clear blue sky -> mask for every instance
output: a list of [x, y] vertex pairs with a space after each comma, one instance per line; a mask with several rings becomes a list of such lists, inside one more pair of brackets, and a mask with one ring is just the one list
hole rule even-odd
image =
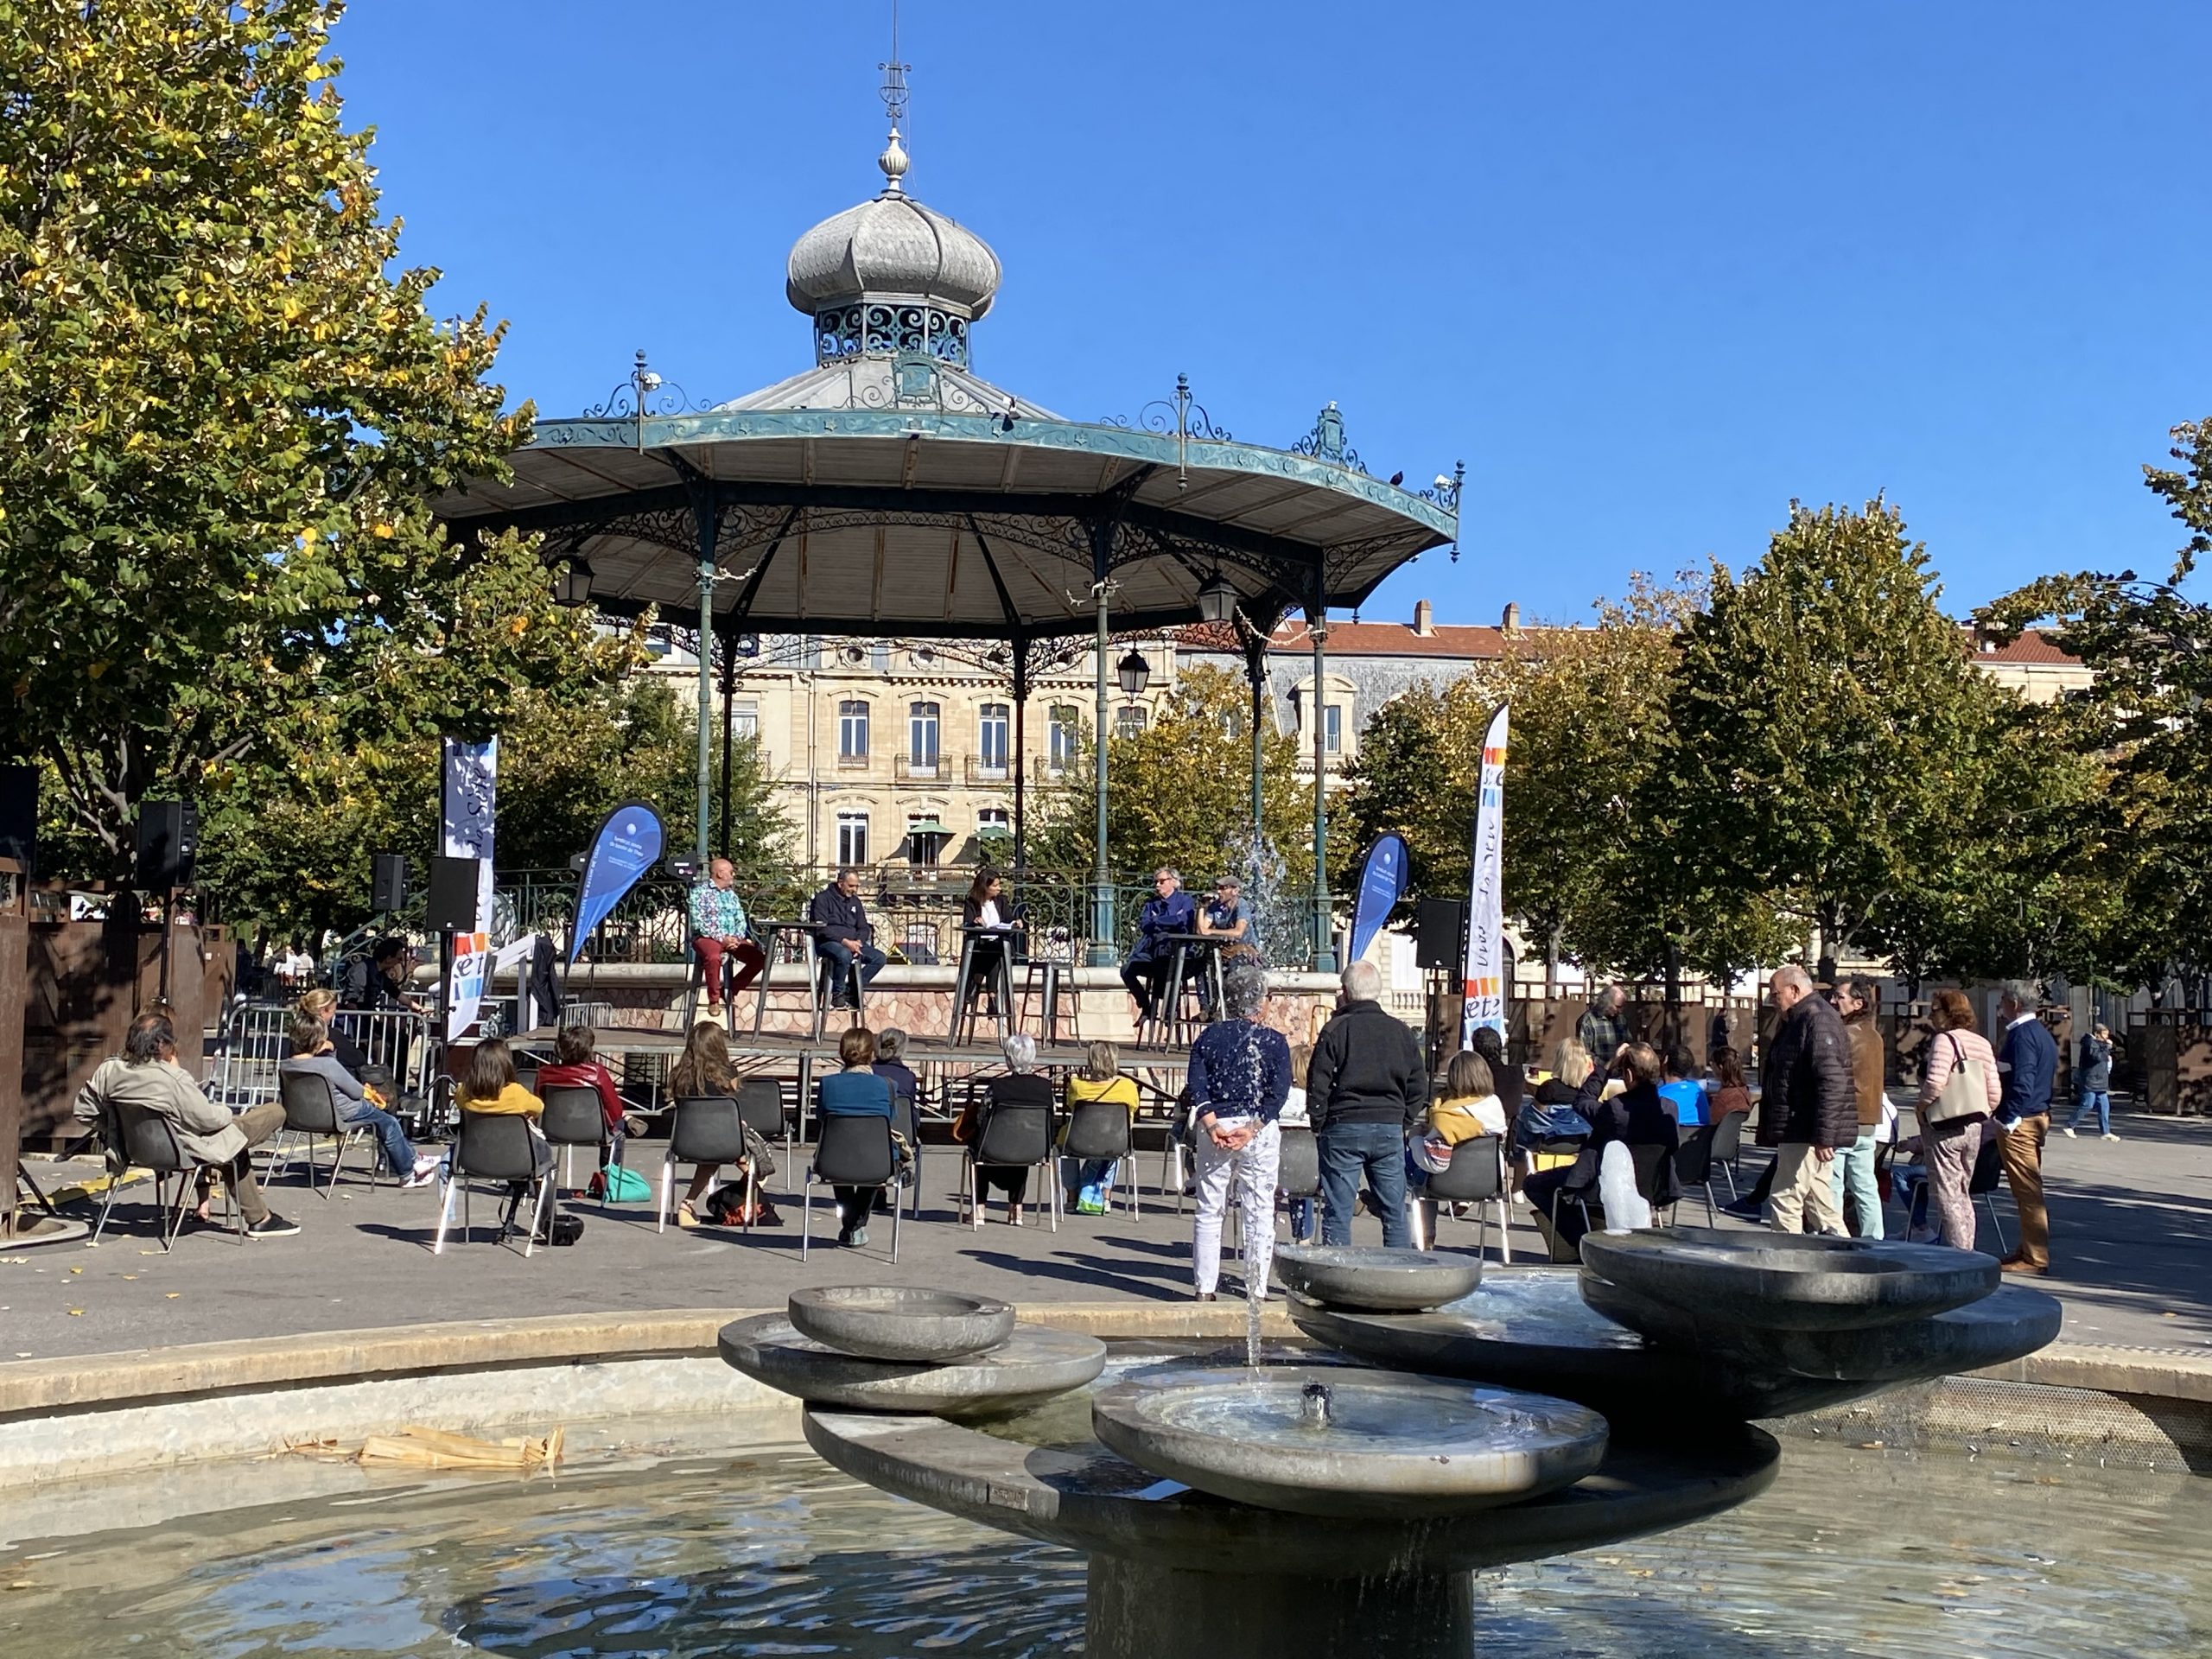
[[[1789, 502], [1891, 497], [1929, 547], [1957, 611], [2052, 569], [2163, 567], [2179, 536], [2139, 480], [2175, 422], [2212, 414], [2205, 288], [2212, 252], [2202, 127], [2212, 5], [1938, 0], [1501, 5], [906, 0], [901, 55], [913, 65], [909, 189], [994, 244], [1007, 280], [974, 344], [978, 371], [1074, 419], [1132, 414], [1185, 371], [1215, 419], [1242, 438], [1286, 445], [1334, 397], [1370, 471], [1421, 480], [1467, 461], [1462, 561], [1432, 554], [1389, 582], [1363, 613], [1395, 617], [1426, 594], [1446, 620], [1491, 620], [1510, 598], [1533, 617], [1578, 618], [1634, 570], [1755, 561]], [[387, 208], [407, 219], [406, 257], [445, 269], [438, 303], [511, 319], [502, 378], [549, 416], [605, 397], [639, 346], [696, 397], [738, 396], [810, 363], [809, 329], [782, 297], [785, 255], [808, 225], [874, 193], [888, 1], [359, 0], [338, 35], [351, 123], [375, 123]]]

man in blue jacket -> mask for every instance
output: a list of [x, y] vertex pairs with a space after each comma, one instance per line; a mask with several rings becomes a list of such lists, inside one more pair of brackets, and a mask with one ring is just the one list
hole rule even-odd
[[1997, 1048], [2002, 1093], [1994, 1122], [2003, 1135], [2001, 1158], [2019, 1217], [2021, 1236], [2018, 1249], [2001, 1264], [2006, 1271], [2045, 1274], [2049, 1271], [2049, 1227], [2041, 1166], [2058, 1058], [2056, 1039], [2038, 1016], [2039, 995], [2032, 986], [2015, 981], [2003, 991], [1999, 1010], [2004, 1027]]
[[1193, 896], [1182, 890], [1178, 871], [1164, 867], [1154, 873], [1153, 897], [1147, 899], [1139, 912], [1137, 938], [1120, 976], [1137, 1006], [1136, 1019], [1140, 1028], [1157, 1008], [1163, 1014], [1172, 1011], [1179, 987], [1166, 984], [1175, 950], [1171, 937], [1196, 931], [1197, 906]]

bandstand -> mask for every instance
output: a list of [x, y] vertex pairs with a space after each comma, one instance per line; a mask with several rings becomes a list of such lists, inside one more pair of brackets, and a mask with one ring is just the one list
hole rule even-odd
[[[1210, 423], [1184, 383], [1135, 423], [1071, 421], [978, 376], [970, 347], [1001, 282], [999, 258], [980, 237], [907, 194], [898, 86], [879, 194], [806, 231], [788, 256], [786, 296], [813, 327], [814, 365], [750, 396], [698, 408], [639, 363], [609, 402], [578, 417], [541, 421], [504, 480], [478, 479], [434, 504], [453, 537], [464, 542], [507, 531], [541, 533], [548, 561], [566, 566], [570, 591], [613, 619], [658, 612], [699, 627], [697, 857], [708, 856], [714, 677], [719, 657], [727, 703], [741, 634], [940, 638], [1002, 663], [1012, 683], [1014, 861], [1024, 865], [1026, 743], [1020, 724], [1039, 655], [1092, 634], [1096, 645], [1097, 822], [1089, 933], [1095, 963], [1115, 937], [1114, 891], [1107, 861], [1105, 756], [1111, 634], [1211, 621], [1236, 626], [1253, 683], [1255, 823], [1266, 641], [1281, 616], [1304, 611], [1320, 683], [1329, 607], [1356, 607], [1389, 573], [1429, 548], [1457, 543], [1460, 469], [1418, 492], [1366, 474], [1331, 404], [1306, 438], [1285, 449], [1240, 442]], [[1316, 721], [1312, 965], [1334, 968], [1325, 859], [1325, 752]]]

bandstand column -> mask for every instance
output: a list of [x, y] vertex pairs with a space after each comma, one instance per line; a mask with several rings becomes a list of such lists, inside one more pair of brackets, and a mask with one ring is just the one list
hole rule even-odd
[[1108, 858], [1109, 746], [1108, 742], [1109, 645], [1108, 556], [1112, 534], [1111, 525], [1101, 524], [1093, 532], [1096, 610], [1094, 742], [1095, 804], [1095, 853], [1089, 958], [1090, 966], [1110, 966], [1115, 959], [1115, 902]]
[[715, 550], [718, 528], [716, 515], [711, 511], [702, 512], [695, 505], [694, 514], [699, 538], [698, 587], [697, 745], [695, 845], [696, 860], [702, 871], [709, 861], [712, 772], [713, 637], [713, 601], [715, 570]]
[[1326, 868], [1327, 827], [1325, 793], [1327, 774], [1325, 672], [1326, 613], [1321, 582], [1321, 572], [1317, 562], [1314, 600], [1308, 612], [1309, 632], [1313, 645], [1313, 970], [1319, 974], [1337, 971], [1331, 921], [1331, 904]]
[[1266, 714], [1268, 636], [1250, 627], [1243, 644], [1250, 697], [1249, 728], [1250, 748], [1250, 812], [1255, 861], [1265, 839], [1263, 779], [1264, 745], [1262, 721]]
[[1026, 739], [1026, 707], [1029, 696], [1031, 642], [1026, 634], [1016, 634], [1013, 640], [1012, 682], [1013, 703], [1013, 803], [1014, 868], [1018, 875], [1026, 870], [1026, 809], [1025, 789]]

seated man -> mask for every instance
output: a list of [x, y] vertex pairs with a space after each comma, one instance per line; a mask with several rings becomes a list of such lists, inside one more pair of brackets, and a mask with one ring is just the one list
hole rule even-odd
[[815, 947], [831, 973], [832, 1007], [852, 1007], [850, 974], [854, 963], [858, 961], [862, 985], [869, 984], [887, 963], [885, 954], [872, 944], [872, 931], [860, 893], [859, 873], [849, 868], [840, 870], [834, 881], [816, 895], [810, 905], [809, 919], [822, 930]]
[[1176, 948], [1166, 940], [1173, 935], [1195, 932], [1198, 906], [1191, 894], [1182, 891], [1178, 871], [1164, 868], [1155, 872], [1154, 896], [1146, 901], [1138, 917], [1138, 937], [1122, 972], [1122, 979], [1137, 1005], [1137, 1022], [1141, 1026], [1178, 988], [1166, 986]]
[[280, 1065], [280, 1075], [319, 1077], [329, 1084], [340, 1125], [369, 1128], [378, 1142], [388, 1168], [410, 1189], [429, 1185], [442, 1161], [442, 1154], [416, 1154], [401, 1124], [340, 1060], [324, 1020], [303, 1011], [295, 1014], [288, 1032], [290, 1056]]
[[751, 986], [767, 964], [766, 952], [747, 936], [749, 929], [742, 902], [734, 887], [734, 868], [729, 860], [717, 857], [709, 863], [708, 875], [692, 887], [688, 904], [692, 949], [701, 965], [704, 991], [703, 1012], [720, 1010]]
[[[236, 1116], [210, 1100], [176, 1060], [175, 1029], [166, 1014], [148, 1012], [134, 1020], [126, 1034], [124, 1055], [104, 1061], [81, 1090], [73, 1108], [77, 1122], [104, 1128], [123, 1107], [168, 1120], [186, 1157], [222, 1172], [230, 1182], [251, 1236], [270, 1237], [298, 1234], [300, 1227], [270, 1211], [254, 1178], [250, 1148], [270, 1141], [284, 1125], [282, 1103], [266, 1102]], [[207, 1219], [207, 1202], [203, 1198], [200, 1217]]]

